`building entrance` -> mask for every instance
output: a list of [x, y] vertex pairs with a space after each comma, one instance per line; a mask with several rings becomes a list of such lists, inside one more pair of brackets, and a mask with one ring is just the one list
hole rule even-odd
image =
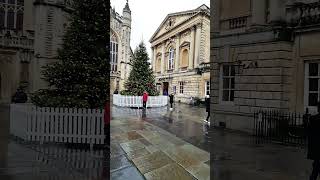
[[163, 95], [167, 96], [169, 94], [168, 89], [169, 91], [169, 83], [167, 82], [163, 82]]

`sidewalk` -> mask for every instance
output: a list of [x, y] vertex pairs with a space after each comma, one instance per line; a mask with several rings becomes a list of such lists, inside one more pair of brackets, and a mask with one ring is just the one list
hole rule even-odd
[[256, 144], [254, 138], [246, 134], [242, 134], [238, 132], [234, 132], [227, 130], [214, 129], [209, 133], [212, 139], [211, 154], [211, 159], [214, 176], [213, 179], [218, 180], [231, 180], [235, 179], [240, 180], [307, 180], [311, 171], [311, 164], [312, 162], [306, 159], [306, 149], [302, 149], [297, 147], [292, 147], [274, 144]]
[[128, 177], [125, 173], [131, 172], [130, 179], [146, 179], [151, 180], [155, 179], [168, 180], [178, 179], [185, 180], [193, 179], [210, 180], [210, 154], [186, 142], [174, 135], [141, 119], [134, 117], [130, 118], [125, 117], [121, 118], [113, 118], [111, 122], [111, 180], [124, 179]]

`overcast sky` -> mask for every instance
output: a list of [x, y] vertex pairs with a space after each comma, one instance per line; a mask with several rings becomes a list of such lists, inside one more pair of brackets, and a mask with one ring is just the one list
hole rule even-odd
[[[131, 46], [134, 51], [142, 39], [147, 45], [148, 52], [150, 59], [151, 52], [149, 40], [153, 34], [157, 29], [168, 14], [187, 10], [191, 10], [196, 8], [204, 4], [210, 7], [210, 0], [129, 0], [129, 6], [131, 10], [132, 16]], [[111, 7], [114, 7], [119, 14], [122, 14], [122, 11], [126, 3], [126, 0], [111, 0]]]

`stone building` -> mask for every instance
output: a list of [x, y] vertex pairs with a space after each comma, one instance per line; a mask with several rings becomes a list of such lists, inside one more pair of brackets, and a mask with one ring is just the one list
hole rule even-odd
[[56, 60], [57, 50], [62, 42], [62, 37], [67, 26], [67, 16], [70, 10], [70, 4], [69, 0], [0, 0], [0, 103], [10, 103], [11, 97], [19, 86], [24, 86], [27, 92], [33, 92], [41, 88], [45, 88], [47, 85], [41, 78], [41, 67], [51, 61]]
[[130, 46], [131, 38], [131, 12], [128, 1], [123, 9], [122, 16], [113, 9], [111, 9], [110, 22], [111, 31], [110, 36], [110, 58], [111, 68], [110, 77], [111, 75], [110, 84], [110, 92], [113, 93], [117, 89], [120, 91], [124, 89], [124, 84], [129, 76], [131, 69], [130, 61], [133, 56], [132, 50]]
[[202, 5], [194, 10], [191, 10], [168, 14], [151, 38], [150, 40], [152, 51], [152, 58], [151, 63], [156, 79], [156, 84], [160, 94], [176, 93], [175, 100], [188, 103], [191, 97], [203, 98], [210, 93], [210, 72], [208, 71], [210, 54], [209, 45], [210, 47], [210, 9], [206, 5]]
[[211, 77], [212, 82], [211, 93], [212, 104], [211, 109], [213, 115], [212, 120], [218, 125], [224, 125], [228, 128], [250, 131], [253, 127], [253, 112], [259, 109], [267, 109], [302, 112], [308, 107], [314, 113], [316, 103], [319, 99], [320, 47], [320, 5], [318, 1], [313, 0], [212, 0], [214, 15], [211, 21], [211, 60], [212, 64]]

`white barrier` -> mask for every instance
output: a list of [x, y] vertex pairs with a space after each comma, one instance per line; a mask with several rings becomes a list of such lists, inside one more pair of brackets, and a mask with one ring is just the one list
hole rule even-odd
[[[117, 94], [114, 94], [113, 97], [113, 104], [117, 106], [124, 107], [139, 107], [137, 108], [143, 107], [142, 96], [125, 96]], [[163, 107], [168, 105], [168, 97], [166, 96], [149, 96], [148, 99], [147, 103], [147, 107]]]
[[103, 116], [104, 112], [103, 110], [60, 108], [40, 108], [35, 106], [24, 104], [10, 104], [10, 133], [13, 135], [28, 141], [53, 142], [70, 143], [99, 144], [104, 144], [104, 123]]

